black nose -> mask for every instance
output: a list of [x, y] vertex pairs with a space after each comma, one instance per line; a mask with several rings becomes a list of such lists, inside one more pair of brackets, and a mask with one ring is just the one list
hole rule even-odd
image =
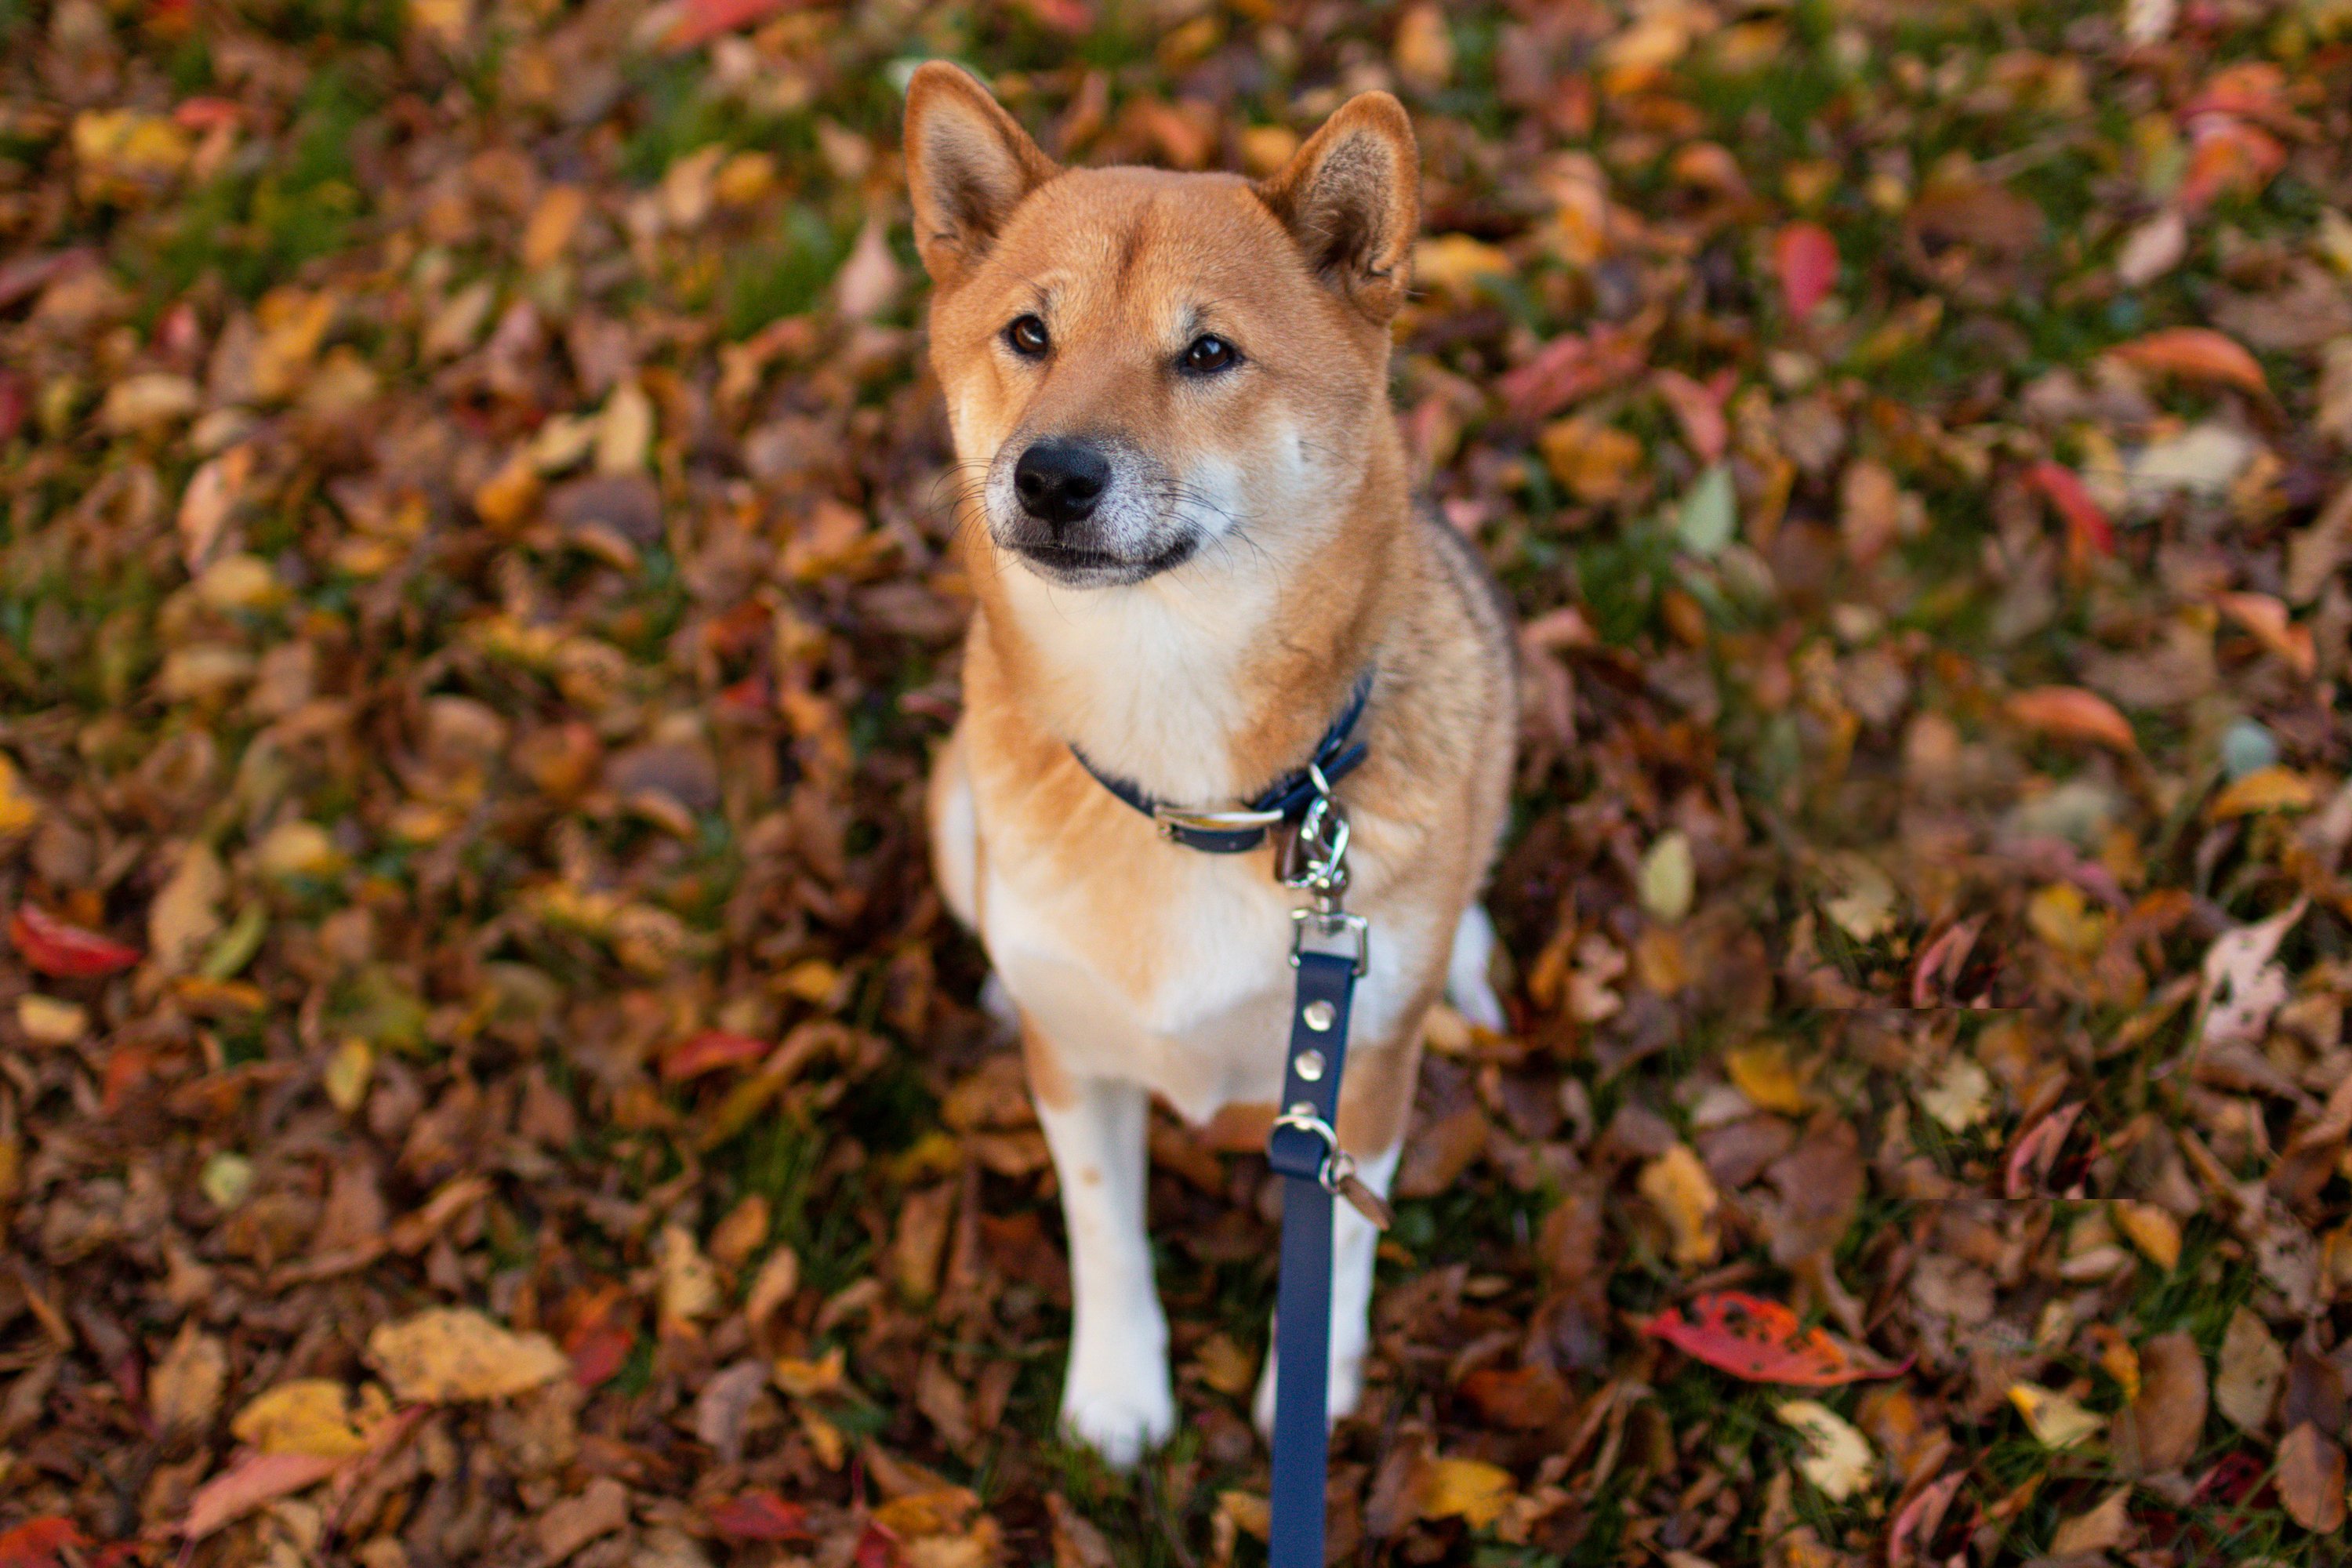
[[1023, 508], [1031, 515], [1056, 527], [1082, 521], [1093, 511], [1110, 479], [1110, 463], [1097, 448], [1082, 442], [1065, 439], [1043, 439], [1030, 446], [1018, 459], [1014, 472], [1014, 487]]

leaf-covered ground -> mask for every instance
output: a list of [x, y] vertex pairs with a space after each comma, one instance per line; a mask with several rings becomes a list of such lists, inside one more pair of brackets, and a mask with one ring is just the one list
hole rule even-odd
[[[1170, 1451], [1122, 1478], [1053, 1436], [1068, 1297], [1050, 1172], [1010, 1054], [974, 1005], [982, 962], [927, 886], [918, 795], [957, 702], [951, 488], [896, 155], [898, 83], [921, 57], [970, 61], [1059, 155], [1266, 171], [1350, 90], [1390, 87], [1413, 110], [1427, 164], [1418, 293], [1398, 329], [1396, 396], [1433, 504], [1484, 548], [1523, 612], [1528, 696], [1517, 816], [1490, 900], [1512, 953], [1508, 1038], [1438, 1017], [1381, 1279], [1370, 1394], [1335, 1443], [1333, 1551], [1346, 1562], [1622, 1564], [2340, 1562], [2352, 1382], [2352, 894], [2343, 693], [2352, 589], [2352, 6], [2340, 0], [1411, 4], [1212, 1], [0, 0], [0, 1563], [922, 1567], [1255, 1562], [1267, 1468], [1244, 1409], [1262, 1352], [1274, 1240], [1264, 1163], [1162, 1122], [1151, 1193], [1184, 1421]], [[1721, 1342], [1785, 1310], [1813, 1334], [1759, 1352]]]

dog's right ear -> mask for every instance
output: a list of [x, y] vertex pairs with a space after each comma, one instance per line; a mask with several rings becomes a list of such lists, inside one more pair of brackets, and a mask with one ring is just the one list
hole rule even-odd
[[960, 278], [982, 256], [1020, 199], [1060, 171], [984, 87], [961, 68], [940, 59], [923, 64], [910, 79], [905, 121], [905, 156], [919, 253], [935, 283], [945, 288]]

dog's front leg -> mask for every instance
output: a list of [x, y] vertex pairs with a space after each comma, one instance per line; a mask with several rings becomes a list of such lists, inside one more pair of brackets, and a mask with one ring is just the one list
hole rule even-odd
[[1057, 1172], [1067, 1233], [1073, 1303], [1072, 1343], [1061, 1410], [1064, 1427], [1118, 1467], [1128, 1467], [1171, 1434], [1175, 1417], [1167, 1361], [1168, 1330], [1155, 1285], [1145, 1220], [1148, 1094], [1139, 1086], [1105, 1079], [1071, 1079], [1045, 1066], [1034, 1033], [1028, 1040], [1033, 1097]]
[[[1353, 1413], [1360, 1400], [1362, 1384], [1362, 1363], [1369, 1343], [1369, 1310], [1379, 1233], [1350, 1204], [1335, 1199], [1328, 1415], [1332, 1421]], [[1385, 1200], [1398, 1164], [1402, 1147], [1401, 1142], [1380, 1155], [1360, 1161], [1358, 1174]], [[1271, 1436], [1277, 1370], [1272, 1348], [1256, 1391], [1253, 1413], [1261, 1434]]]

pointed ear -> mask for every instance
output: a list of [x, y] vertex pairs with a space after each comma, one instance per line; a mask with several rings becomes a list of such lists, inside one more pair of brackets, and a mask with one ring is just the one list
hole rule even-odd
[[1406, 298], [1412, 248], [1418, 222], [1419, 153], [1409, 119], [1398, 100], [1384, 91], [1358, 94], [1335, 112], [1280, 172], [1259, 184], [1257, 193], [1298, 241], [1309, 265], [1335, 291], [1376, 322], [1391, 320]]
[[910, 79], [905, 121], [905, 155], [919, 252], [934, 282], [949, 286], [983, 255], [1019, 200], [1060, 171], [987, 89], [963, 69], [940, 59], [922, 65]]

